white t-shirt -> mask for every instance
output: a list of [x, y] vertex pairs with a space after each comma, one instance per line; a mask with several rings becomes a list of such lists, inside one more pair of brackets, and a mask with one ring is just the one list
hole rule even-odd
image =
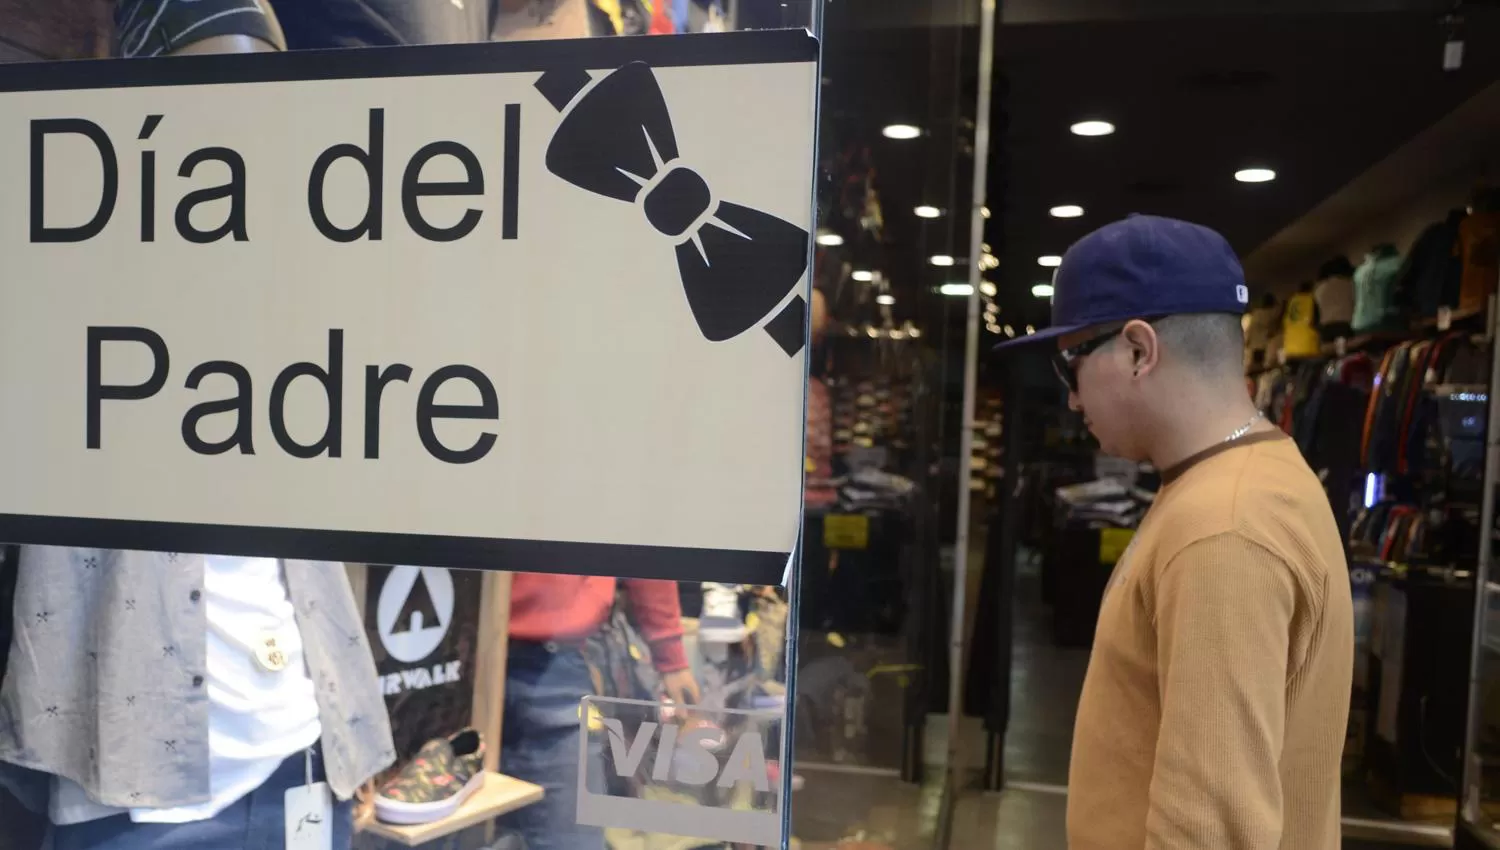
[[[315, 692], [305, 659], [302, 639], [278, 559], [205, 556], [203, 600], [208, 623], [205, 684], [209, 700], [210, 800], [202, 804], [170, 809], [131, 809], [130, 816], [136, 823], [186, 823], [211, 819], [264, 783], [287, 757], [313, 746], [322, 735]], [[80, 817], [82, 788], [60, 779], [54, 789], [53, 822], [59, 824], [58, 811], [69, 809], [73, 824], [122, 812], [102, 806]], [[286, 667], [278, 672], [267, 671], [256, 660], [256, 648], [272, 635], [286, 657]]]

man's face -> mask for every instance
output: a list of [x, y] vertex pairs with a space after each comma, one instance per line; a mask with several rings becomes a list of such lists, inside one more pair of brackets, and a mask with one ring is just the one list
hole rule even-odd
[[1059, 352], [1071, 363], [1057, 365], [1065, 380], [1071, 376], [1068, 401], [1070, 409], [1082, 414], [1086, 425], [1099, 442], [1102, 450], [1111, 455], [1133, 460], [1144, 459], [1134, 437], [1134, 410], [1137, 376], [1134, 371], [1131, 345], [1121, 337], [1122, 326], [1089, 329], [1061, 337], [1058, 342]]

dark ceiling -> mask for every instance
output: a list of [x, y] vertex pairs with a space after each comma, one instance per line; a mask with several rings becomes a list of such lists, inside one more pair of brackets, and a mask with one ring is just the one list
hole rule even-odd
[[[1002, 263], [990, 276], [998, 286], [1003, 323], [1045, 325], [1048, 303], [1030, 296], [1030, 286], [1051, 276], [1035, 257], [1062, 253], [1072, 241], [1100, 224], [1136, 211], [1190, 218], [1220, 229], [1244, 255], [1500, 76], [1500, 9], [1465, 6], [1465, 63], [1456, 73], [1441, 70], [1444, 30], [1432, 3], [1418, 3], [1422, 10], [1181, 17], [1000, 26], [998, 34], [988, 204], [995, 211], [985, 234]], [[966, 255], [978, 30], [969, 26], [859, 27], [854, 3], [837, 0], [826, 8], [824, 151], [868, 150], [884, 209], [886, 232], [879, 246], [852, 239], [839, 257], [886, 271], [896, 290], [893, 318], [937, 329], [960, 319], [958, 306], [934, 293], [938, 283], [966, 278], [966, 268], [935, 269], [925, 263], [931, 253]], [[1104, 117], [1119, 127], [1113, 136], [1086, 140], [1067, 132], [1074, 120]], [[927, 127], [930, 135], [908, 143], [882, 139], [878, 128], [899, 119]], [[1263, 163], [1279, 173], [1272, 184], [1235, 183], [1235, 169]], [[917, 220], [911, 210], [922, 202], [960, 213], [932, 221]], [[1085, 217], [1065, 221], [1048, 217], [1051, 205], [1082, 204]], [[1076, 20], [1090, 5], [1113, 8], [1120, 4], [1073, 0], [1058, 6]], [[869, 304], [839, 308], [857, 323], [877, 318]], [[938, 24], [961, 16], [941, 0], [927, 10]], [[1379, 10], [1402, 4], [1390, 2], [1363, 6]], [[1011, 14], [1022, 17], [1028, 4], [1018, 3]], [[845, 282], [845, 298], [858, 289]]]

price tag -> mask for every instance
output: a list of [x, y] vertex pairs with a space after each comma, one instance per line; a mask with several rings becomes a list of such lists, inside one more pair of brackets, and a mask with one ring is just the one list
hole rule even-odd
[[1451, 307], [1443, 306], [1438, 309], [1436, 320], [1437, 322], [1437, 330], [1445, 332], [1451, 328], [1453, 316]]
[[849, 515], [827, 515], [824, 520], [824, 544], [828, 549], [863, 550], [868, 548], [870, 534], [868, 517], [859, 513]]
[[1106, 528], [1100, 531], [1099, 564], [1110, 565], [1117, 563], [1124, 553], [1133, 539], [1135, 533], [1134, 529]]
[[285, 850], [332, 850], [333, 838], [332, 834], [333, 798], [327, 783], [315, 783], [288, 789], [285, 794]]
[[1448, 71], [1458, 70], [1462, 66], [1464, 51], [1464, 41], [1452, 40], [1444, 44], [1442, 64], [1443, 70]]

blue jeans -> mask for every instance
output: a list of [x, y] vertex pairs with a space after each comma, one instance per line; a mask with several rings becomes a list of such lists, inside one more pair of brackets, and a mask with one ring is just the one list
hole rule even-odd
[[[52, 836], [52, 850], [283, 850], [285, 843], [284, 796], [287, 790], [306, 784], [305, 754], [300, 752], [286, 760], [263, 785], [210, 820], [183, 824], [134, 823], [125, 814], [72, 826], [54, 827]], [[333, 850], [349, 850], [353, 833], [353, 802], [336, 803], [333, 821]], [[313, 768], [315, 782], [324, 780], [322, 759], [314, 751]]]
[[[508, 814], [499, 821], [500, 827], [521, 833], [530, 850], [605, 850], [602, 829], [577, 824], [577, 789], [580, 700], [594, 691], [586, 662], [577, 648], [561, 647], [554, 651], [530, 642], [512, 642], [508, 657], [504, 721], [500, 767], [503, 773], [544, 787], [546, 796], [539, 802]], [[590, 744], [590, 758], [595, 766], [602, 765], [602, 747], [596, 740]], [[602, 776], [602, 766], [591, 771], [591, 780]], [[591, 781], [590, 789], [603, 793], [598, 781]]]

